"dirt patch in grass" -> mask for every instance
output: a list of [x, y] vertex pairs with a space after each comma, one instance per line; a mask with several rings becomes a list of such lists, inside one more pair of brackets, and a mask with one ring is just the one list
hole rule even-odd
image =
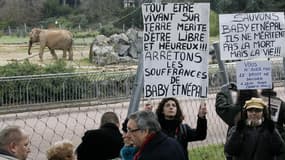
[[[32, 54], [33, 55], [28, 55], [28, 44], [8, 45], [4, 44], [0, 44], [0, 65], [4, 65], [12, 61], [22, 61], [26, 59], [33, 63], [37, 63], [40, 64], [45, 63], [49, 63], [54, 60], [49, 51], [48, 48], [45, 48], [43, 56], [44, 58], [43, 62], [40, 62], [38, 54], [39, 52], [39, 46], [37, 45], [33, 46], [31, 50]], [[82, 59], [88, 58], [89, 52], [89, 46], [75, 46], [74, 49], [74, 59], [75, 61], [79, 61]], [[61, 50], [56, 50], [56, 54], [57, 54], [59, 58], [62, 58], [62, 54], [63, 54]]]
[[[48, 48], [45, 48], [43, 56], [43, 62], [40, 61], [39, 56], [39, 45], [33, 45], [32, 49], [31, 50], [32, 55], [28, 55], [28, 44], [0, 44], [0, 66], [1, 66], [17, 61], [17, 62], [21, 62], [27, 59], [32, 63], [36, 64], [43, 65], [43, 66], [51, 63], [55, 61], [49, 51]], [[74, 54], [73, 57], [74, 61], [67, 61], [67, 64], [72, 66], [78, 69], [78, 71], [90, 71], [107, 70], [111, 71], [116, 70], [134, 70], [136, 69], [136, 65], [132, 64], [120, 64], [104, 66], [105, 67], [99, 66], [94, 65], [96, 64], [89, 63], [89, 46], [77, 45], [79, 46], [74, 46], [73, 50]], [[58, 58], [62, 58], [62, 56], [63, 52], [60, 50], [56, 50], [56, 55], [57, 53]]]

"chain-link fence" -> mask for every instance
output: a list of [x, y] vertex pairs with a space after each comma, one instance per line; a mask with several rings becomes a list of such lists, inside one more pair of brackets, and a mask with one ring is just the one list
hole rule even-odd
[[[1, 100], [1, 106], [0, 129], [9, 124], [19, 125], [25, 129], [30, 135], [31, 141], [31, 153], [28, 158], [33, 160], [42, 159], [46, 159], [45, 152], [50, 145], [58, 140], [67, 139], [71, 140], [76, 147], [81, 142], [81, 138], [86, 130], [98, 128], [100, 119], [102, 114], [107, 111], [113, 111], [117, 113], [122, 123], [125, 118], [126, 118], [134, 80], [134, 72], [102, 73], [92, 72], [87, 73], [51, 75], [12, 77], [1, 78], [0, 88]], [[197, 142], [189, 143], [189, 149], [199, 146], [205, 146], [210, 145], [223, 144], [225, 140], [227, 127], [216, 114], [215, 109], [215, 96], [221, 85], [218, 66], [212, 65], [209, 70], [210, 91], [206, 100], [208, 111], [207, 120], [208, 118], [208, 134], [206, 140]], [[200, 103], [200, 99], [193, 99], [185, 98], [178, 98], [185, 116], [185, 122], [194, 127], [196, 126], [197, 114]], [[272, 76], [274, 76], [275, 88], [279, 97], [284, 99], [284, 88], [283, 83], [284, 76], [282, 68], [282, 61], [274, 59]], [[235, 80], [235, 63], [225, 65], [231, 80]], [[158, 105], [160, 99], [151, 99], [154, 106]], [[141, 98], [140, 107], [148, 100]], [[214, 154], [222, 154], [222, 150], [220, 152], [213, 150]], [[205, 157], [201, 154], [201, 159], [212, 159]]]

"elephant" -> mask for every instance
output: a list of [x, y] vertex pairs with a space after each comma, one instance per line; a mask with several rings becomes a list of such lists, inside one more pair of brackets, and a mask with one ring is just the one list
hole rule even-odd
[[45, 29], [33, 28], [29, 34], [30, 39], [29, 42], [28, 54], [30, 55], [32, 54], [30, 50], [31, 50], [32, 44], [38, 42], [40, 43], [40, 50], [39, 55], [40, 61], [43, 61], [43, 57], [44, 47], [48, 47], [54, 59], [57, 59], [57, 54], [56, 56], [55, 50], [63, 50], [63, 58], [66, 59], [66, 50], [67, 52], [68, 50], [69, 54], [68, 60], [73, 60], [73, 48], [72, 50], [73, 40], [72, 33], [69, 31], [61, 29]]

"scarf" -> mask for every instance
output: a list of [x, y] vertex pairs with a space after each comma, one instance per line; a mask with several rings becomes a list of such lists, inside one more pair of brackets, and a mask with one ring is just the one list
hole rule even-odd
[[141, 155], [142, 151], [143, 151], [145, 146], [154, 138], [156, 134], [154, 133], [150, 134], [146, 137], [146, 139], [142, 145], [139, 149], [137, 153], [135, 155], [133, 160], [138, 160], [138, 159]]
[[160, 119], [159, 119], [161, 126], [162, 129], [164, 133], [165, 133], [169, 136], [171, 137], [175, 137], [176, 133], [177, 133], [177, 129], [178, 129], [181, 122], [177, 120], [173, 119], [175, 120], [167, 120], [163, 118], [162, 118]]

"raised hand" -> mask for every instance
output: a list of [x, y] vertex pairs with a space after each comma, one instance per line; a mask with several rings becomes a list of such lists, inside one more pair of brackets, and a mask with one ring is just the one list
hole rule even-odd
[[205, 118], [206, 115], [208, 111], [207, 110], [206, 103], [204, 102], [203, 101], [200, 105], [198, 115], [200, 118]]

